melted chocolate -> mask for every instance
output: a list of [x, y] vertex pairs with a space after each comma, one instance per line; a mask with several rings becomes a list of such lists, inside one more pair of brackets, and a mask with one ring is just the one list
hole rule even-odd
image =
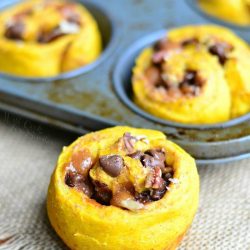
[[106, 173], [112, 177], [116, 177], [119, 176], [121, 171], [124, 166], [123, 160], [121, 156], [117, 155], [107, 155], [105, 156], [101, 156], [99, 159], [100, 165]]
[[60, 26], [56, 27], [50, 31], [45, 32], [43, 31], [42, 30], [38, 36], [37, 41], [42, 44], [44, 44], [52, 42], [61, 37], [65, 35], [67, 35], [61, 31], [59, 27]]
[[[133, 183], [129, 182], [125, 182], [121, 184], [120, 189], [113, 194], [109, 187], [106, 184], [96, 180], [91, 179], [89, 172], [94, 165], [91, 158], [88, 150], [77, 151], [72, 154], [71, 160], [66, 169], [65, 180], [65, 184], [71, 188], [74, 188], [82, 192], [92, 199], [103, 205], [116, 205], [123, 208], [123, 200], [127, 204], [124, 208], [128, 209], [127, 198], [134, 202], [139, 202], [144, 204], [148, 202], [156, 201], [162, 198], [168, 189], [167, 187], [170, 183], [169, 179], [173, 178], [173, 167], [166, 165], [166, 152], [162, 149], [151, 149], [144, 152], [138, 151], [126, 154], [131, 158], [139, 160], [144, 168], [148, 168], [148, 174], [145, 183], [145, 190], [140, 193], [136, 193]], [[124, 162], [122, 156], [118, 155], [105, 155], [99, 157], [99, 163], [101, 168], [112, 177], [115, 178], [119, 176], [124, 166]], [[134, 137], [129, 133], [125, 133], [121, 139], [124, 140], [125, 145], [134, 151], [134, 143], [144, 138], [143, 136]], [[142, 206], [138, 203], [138, 208]]]
[[183, 81], [179, 84], [179, 87], [181, 91], [184, 95], [189, 95], [196, 96], [200, 93], [200, 89], [202, 88], [204, 82], [203, 79], [200, 78], [197, 71], [191, 70], [187, 70], [185, 73]]
[[162, 66], [164, 61], [167, 57], [169, 53], [173, 53], [173, 51], [177, 51], [186, 46], [190, 44], [197, 44], [199, 40], [195, 39], [190, 39], [186, 40], [181, 43], [175, 43], [168, 40], [162, 40], [155, 44], [154, 49], [154, 53], [152, 57], [152, 63], [145, 71], [145, 76], [150, 84], [154, 86], [157, 89], [164, 89], [170, 97], [178, 98], [182, 96], [197, 96], [200, 92], [201, 89], [204, 84], [204, 80], [200, 77], [198, 72], [194, 70], [187, 69], [183, 76], [183, 80], [178, 83], [171, 83], [167, 76], [167, 74], [164, 70]]
[[89, 198], [90, 197], [93, 195], [93, 186], [90, 182], [88, 178], [88, 177], [81, 175], [74, 171], [70, 170], [66, 173], [65, 179], [65, 183], [70, 187], [74, 187], [86, 194]]
[[94, 194], [92, 198], [96, 200], [98, 202], [103, 205], [110, 205], [110, 202], [112, 198], [112, 192], [108, 187], [106, 184], [98, 182], [99, 181], [93, 181], [94, 186], [94, 190], [95, 190]]
[[219, 61], [221, 65], [224, 65], [228, 59], [228, 53], [233, 50], [233, 47], [227, 43], [223, 42], [216, 42], [215, 44], [211, 45], [208, 49], [209, 52], [213, 55], [217, 56]]
[[173, 168], [167, 165], [165, 161], [166, 159], [166, 155], [164, 151], [160, 149], [152, 149], [144, 152], [138, 151], [132, 154], [126, 155], [132, 158], [140, 160], [143, 166], [150, 169], [150, 173], [147, 177], [145, 185], [146, 189], [147, 188], [144, 192], [140, 193], [136, 193], [135, 196], [136, 200], [141, 201], [139, 202], [145, 203], [158, 200], [163, 197], [167, 190], [167, 186], [170, 184], [169, 179], [173, 177]]
[[131, 154], [126, 155], [134, 159], [142, 159], [140, 158], [144, 155], [143, 154], [141, 151], [137, 151]]
[[23, 40], [23, 36], [25, 31], [25, 24], [21, 21], [12, 21], [14, 22], [7, 26], [4, 35], [5, 37], [12, 40]]
[[185, 47], [186, 46], [193, 45], [197, 46], [195, 45], [198, 45], [199, 41], [197, 38], [189, 38], [191, 39], [184, 40], [181, 44], [181, 46]]

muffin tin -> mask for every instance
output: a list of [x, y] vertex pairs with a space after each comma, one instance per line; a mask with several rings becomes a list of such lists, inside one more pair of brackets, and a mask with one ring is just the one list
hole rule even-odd
[[[244, 116], [225, 123], [208, 126], [190, 126], [162, 120], [152, 116], [136, 106], [131, 99], [131, 86], [130, 77], [135, 58], [142, 48], [151, 44], [166, 34], [167, 30], [181, 25], [209, 23], [209, 19], [203, 19], [201, 15], [189, 7], [190, 2], [179, 0], [160, 0], [156, 1], [146, 0], [109, 1], [94, 0], [90, 1], [81, 1], [91, 12], [98, 22], [103, 37], [104, 51], [98, 60], [88, 66], [50, 78], [22, 78], [4, 74], [0, 74], [0, 108], [41, 122], [79, 133], [95, 130], [111, 126], [124, 124], [136, 127], [143, 127], [161, 130], [167, 134], [168, 138], [178, 143], [194, 156], [199, 164], [209, 164], [226, 162], [250, 157], [250, 113]], [[3, 1], [6, 3], [0, 3], [0, 9], [16, 3], [19, 1]]]

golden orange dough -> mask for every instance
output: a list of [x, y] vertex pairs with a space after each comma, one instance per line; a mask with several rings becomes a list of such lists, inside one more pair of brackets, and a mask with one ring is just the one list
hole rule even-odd
[[226, 21], [236, 24], [241, 25], [249, 25], [250, 23], [250, 14], [249, 10], [250, 6], [250, 1], [248, 0], [199, 0], [199, 5], [202, 10], [207, 13], [213, 16], [223, 20]]
[[230, 98], [229, 89], [224, 78], [223, 72], [217, 63], [216, 59], [211, 57], [205, 52], [184, 53], [173, 56], [168, 62], [168, 67], [171, 67], [171, 74], [177, 74], [187, 66], [200, 71], [202, 77], [209, 79], [204, 88], [201, 95], [192, 98], [188, 97], [176, 98], [166, 98], [164, 91], [159, 91], [151, 87], [146, 85], [143, 73], [148, 66], [147, 62], [149, 62], [152, 55], [152, 50], [147, 48], [140, 56], [136, 63], [136, 66], [134, 70], [133, 87], [135, 95], [135, 102], [149, 112], [161, 118], [167, 119], [179, 122], [192, 124], [213, 123], [227, 121], [230, 116]]
[[[167, 40], [177, 44], [181, 44], [186, 41], [191, 41], [189, 45], [182, 47], [177, 51], [172, 50], [164, 60], [163, 66], [167, 69], [166, 74], [169, 80], [181, 78], [187, 69], [197, 71], [200, 77], [204, 82], [200, 92], [196, 95], [192, 96], [188, 95], [176, 96], [171, 96], [162, 89], [156, 88], [147, 80], [145, 73], [147, 68], [152, 64], [153, 48], [147, 48], [138, 56], [133, 72], [132, 82], [135, 102], [141, 107], [150, 113], [161, 118], [188, 124], [211, 124], [225, 121], [245, 114], [250, 111], [250, 51], [248, 45], [229, 30], [218, 26], [187, 26], [180, 28], [174, 29], [169, 32], [167, 36]], [[209, 48], [216, 42], [229, 44], [233, 49], [227, 53], [227, 59], [222, 66], [217, 55], [210, 53]]]
[[[0, 13], [0, 71], [6, 73], [20, 76], [39, 77], [43, 77], [54, 76], [60, 73], [75, 69], [90, 63], [97, 59], [101, 52], [102, 47], [101, 42], [101, 36], [96, 22], [87, 9], [82, 5], [75, 3], [62, 0], [29, 0], [7, 9]], [[52, 33], [54, 38], [50, 37]]]
[[[167, 140], [164, 134], [158, 131], [143, 129], [138, 129], [127, 127], [115, 127], [88, 134], [78, 139], [68, 147], [65, 147], [59, 158], [48, 189], [47, 204], [48, 215], [51, 223], [58, 234], [69, 247], [74, 250], [159, 250], [176, 249], [179, 243], [190, 226], [198, 206], [199, 184], [199, 179], [194, 159], [183, 150], [175, 144]], [[133, 136], [144, 139], [137, 141], [134, 145], [134, 150], [145, 150], [159, 147], [165, 150], [166, 154], [166, 164], [173, 166], [175, 182], [171, 183], [169, 187], [170, 188], [160, 200], [147, 203], [141, 208], [132, 210], [127, 210], [113, 205], [107, 206], [102, 205], [89, 197], [82, 192], [65, 184], [66, 167], [72, 159], [72, 155], [83, 152], [93, 160], [94, 164], [90, 171], [90, 176], [94, 176], [104, 182], [108, 184], [111, 189], [121, 182], [121, 178], [129, 178], [136, 188], [140, 186], [140, 182], [143, 178], [142, 166], [139, 160], [130, 158], [128, 156], [121, 139], [128, 132]], [[112, 178], [98, 168], [98, 157], [108, 154], [117, 154], [123, 157], [126, 168], [121, 172], [121, 176]], [[129, 171], [126, 176], [123, 171]], [[96, 171], [100, 171], [97, 176]]]

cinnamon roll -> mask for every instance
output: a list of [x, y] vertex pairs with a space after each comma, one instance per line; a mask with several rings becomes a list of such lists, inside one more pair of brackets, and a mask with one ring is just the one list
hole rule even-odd
[[221, 19], [225, 21], [239, 25], [244, 25], [242, 26], [250, 25], [250, 1], [248, 0], [199, 0], [198, 3], [201, 9], [206, 13], [219, 19]]
[[164, 134], [157, 131], [124, 127], [115, 127], [88, 134], [80, 138], [68, 147], [64, 148], [60, 156], [49, 186], [47, 204], [49, 218], [53, 227], [66, 244], [72, 249], [105, 250], [126, 250], [176, 249], [192, 221], [198, 206], [199, 180], [194, 159], [175, 144], [167, 140]]
[[250, 111], [250, 62], [248, 59], [250, 55], [250, 51], [248, 45], [230, 31], [224, 28], [216, 26], [190, 26], [175, 29], [169, 32], [167, 36], [150, 48], [146, 48], [138, 57], [133, 71], [132, 84], [135, 102], [141, 107], [150, 113], [161, 118], [187, 124], [210, 124], [227, 121], [230, 119], [243, 115]]
[[80, 67], [88, 64], [97, 59], [101, 52], [101, 36], [96, 22], [91, 14], [83, 5], [65, 0], [28, 0], [14, 6], [5, 10], [0, 13], [0, 71], [6, 73], [19, 76], [40, 77], [45, 77], [54, 76]]

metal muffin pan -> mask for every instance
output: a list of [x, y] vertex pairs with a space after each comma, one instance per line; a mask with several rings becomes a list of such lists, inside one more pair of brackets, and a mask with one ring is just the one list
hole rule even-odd
[[207, 13], [200, 8], [198, 4], [198, 0], [186, 0], [188, 5], [198, 14], [202, 17], [207, 19], [212, 22], [219, 25], [225, 26], [235, 31], [236, 33], [249, 42], [250, 42], [250, 25], [239, 25], [226, 21], [223, 20], [213, 16], [208, 13]]
[[[135, 56], [139, 53], [139, 49], [149, 45], [169, 29], [183, 25], [208, 23], [208, 20], [204, 19], [190, 8], [184, 0], [159, 0], [155, 2], [148, 0], [131, 0], [123, 1], [109, 0], [108, 5], [105, 1], [97, 0], [90, 1], [80, 1], [92, 12], [98, 23], [103, 36], [105, 49], [101, 57], [94, 64], [51, 78], [22, 78], [0, 74], [0, 109], [5, 110], [45, 123], [79, 133], [95, 130], [116, 125], [125, 125], [157, 129], [167, 134], [168, 138], [176, 142], [183, 147], [196, 158], [198, 163], [203, 164], [222, 163], [245, 158], [250, 156], [250, 126], [249, 115], [237, 119], [224, 124], [218, 124], [214, 127], [197, 127], [184, 126], [169, 122], [163, 123], [146, 116], [125, 103], [122, 99], [121, 92], [131, 102], [130, 80], [131, 70]], [[131, 44], [138, 44], [134, 53], [129, 53]], [[17, 1], [5, 1], [5, 5], [15, 3]], [[6, 7], [1, 2], [0, 7]], [[157, 29], [162, 31], [156, 33]], [[181, 11], [182, 15], [177, 14]], [[123, 60], [127, 57], [128, 61]]]

